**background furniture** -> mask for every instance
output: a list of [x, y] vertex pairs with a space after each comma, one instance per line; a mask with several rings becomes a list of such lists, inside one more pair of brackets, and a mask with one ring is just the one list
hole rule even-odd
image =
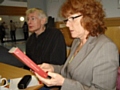
[[0, 46], [0, 62], [4, 63], [15, 66], [19, 67], [23, 67], [24, 65], [24, 64], [11, 54], [7, 51], [10, 50], [2, 46]]
[[[106, 37], [107, 35], [117, 46], [120, 54], [120, 17], [116, 17], [118, 18], [105, 18], [105, 23], [107, 27], [107, 29], [105, 33]], [[64, 22], [63, 22], [59, 21], [61, 22], [56, 22], [56, 28], [60, 29], [60, 30], [63, 34], [65, 39], [66, 45], [67, 47], [71, 47], [71, 46], [73, 39], [70, 34], [69, 30], [70, 29], [66, 27]], [[69, 51], [71, 50], [67, 49], [68, 54], [69, 56]]]

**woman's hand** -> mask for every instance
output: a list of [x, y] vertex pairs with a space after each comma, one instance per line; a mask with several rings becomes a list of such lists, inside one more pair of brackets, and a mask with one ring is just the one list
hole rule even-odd
[[40, 65], [37, 65], [46, 72], [54, 72], [54, 67], [50, 64], [44, 63]]
[[39, 80], [43, 83], [48, 86], [62, 86], [62, 85], [64, 82], [65, 78], [59, 74], [51, 72], [48, 72], [48, 76], [52, 77], [50, 78], [44, 78], [40, 76], [36, 73], [35, 73]]

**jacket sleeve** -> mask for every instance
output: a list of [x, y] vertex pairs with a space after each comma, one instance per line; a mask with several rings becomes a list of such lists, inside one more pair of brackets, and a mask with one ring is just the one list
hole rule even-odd
[[57, 73], [61, 73], [61, 68], [62, 70], [63, 65], [53, 65], [54, 69], [54, 72]]
[[116, 90], [116, 86], [117, 70], [119, 65], [118, 60], [118, 50], [114, 44], [112, 43], [105, 43], [99, 50], [97, 54], [95, 54], [95, 56], [96, 62], [94, 62], [93, 69], [93, 74], [92, 78], [93, 78], [91, 82], [91, 85], [88, 86], [84, 84], [79, 81], [78, 80], [65, 78], [65, 80], [61, 88], [61, 90]]

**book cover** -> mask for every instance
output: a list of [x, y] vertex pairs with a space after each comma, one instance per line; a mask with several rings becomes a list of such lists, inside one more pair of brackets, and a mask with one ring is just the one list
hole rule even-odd
[[26, 55], [17, 47], [12, 47], [8, 52], [14, 55], [15, 56], [21, 61], [25, 64], [30, 68], [41, 76], [45, 78], [47, 77], [47, 73], [45, 72], [36, 64]]

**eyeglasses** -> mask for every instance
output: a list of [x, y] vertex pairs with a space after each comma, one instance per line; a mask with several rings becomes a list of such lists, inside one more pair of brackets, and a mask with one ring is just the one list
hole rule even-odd
[[63, 20], [66, 24], [67, 22], [68, 21], [72, 21], [77, 18], [83, 16], [81, 15], [77, 15], [79, 16], [70, 17], [67, 19]]

